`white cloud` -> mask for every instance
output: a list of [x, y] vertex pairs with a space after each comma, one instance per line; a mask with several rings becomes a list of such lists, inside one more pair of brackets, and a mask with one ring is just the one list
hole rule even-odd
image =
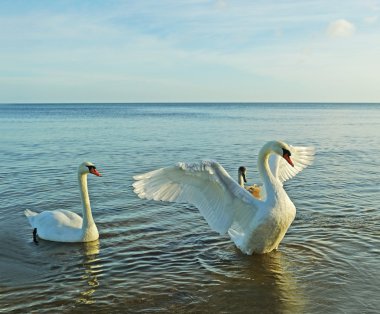
[[[248, 101], [252, 100], [347, 101], [379, 101], [380, 44], [378, 12], [357, 5], [354, 9], [350, 4], [358, 0], [350, 0], [340, 14], [348, 19], [335, 20], [336, 16], [329, 6], [324, 6], [325, 0], [316, 0], [311, 4], [297, 0], [287, 0], [278, 4], [271, 1], [187, 0], [178, 4], [173, 0], [162, 2], [116, 2], [117, 6], [94, 8], [89, 13], [72, 9], [61, 13], [60, 7], [27, 11], [22, 14], [8, 15], [0, 11], [0, 39], [6, 49], [0, 50], [0, 101], [96, 101]], [[360, 24], [360, 31], [349, 40], [328, 40], [327, 36], [335, 38], [352, 36]], [[321, 25], [325, 33], [320, 36]], [[328, 26], [328, 21], [335, 21]]]
[[227, 8], [227, 1], [225, 0], [217, 0], [216, 3], [217, 8], [219, 9], [223, 9]]
[[340, 19], [335, 21], [330, 24], [327, 30], [327, 34], [331, 37], [335, 38], [339, 37], [343, 38], [350, 37], [354, 34], [356, 28], [355, 28], [354, 24], [353, 24], [348, 21], [344, 19]]
[[370, 16], [365, 18], [364, 17], [364, 21], [368, 24], [375, 24], [378, 20], [378, 16]]

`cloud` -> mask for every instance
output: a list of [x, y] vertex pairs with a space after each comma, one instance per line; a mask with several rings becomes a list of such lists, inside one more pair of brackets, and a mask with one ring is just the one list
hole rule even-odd
[[216, 3], [216, 7], [219, 9], [223, 9], [227, 8], [227, 1], [225, 0], [217, 0]]
[[369, 17], [365, 17], [364, 20], [367, 24], [375, 24], [378, 20], [378, 16], [367, 16]]
[[355, 28], [354, 24], [353, 24], [348, 21], [344, 19], [340, 19], [335, 21], [330, 24], [327, 30], [327, 33], [330, 37], [335, 38], [344, 38], [351, 37], [354, 33], [356, 28]]

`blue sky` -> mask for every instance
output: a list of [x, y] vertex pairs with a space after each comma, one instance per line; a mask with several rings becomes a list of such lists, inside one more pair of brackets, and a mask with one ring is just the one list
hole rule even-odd
[[279, 1], [234, 0], [173, 0], [107, 1], [91, 0], [71, 1], [1, 0], [0, 8], [0, 103], [17, 102], [201, 102], [215, 101], [258, 102], [264, 101], [307, 102], [380, 102], [380, 0], [312, 1], [290, 0]]

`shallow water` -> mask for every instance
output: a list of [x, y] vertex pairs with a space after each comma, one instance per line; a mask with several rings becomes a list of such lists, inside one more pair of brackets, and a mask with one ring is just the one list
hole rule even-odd
[[[380, 106], [361, 104], [153, 104], [41, 105], [0, 105], [0, 238], [0, 312], [64, 313], [85, 311], [98, 312], [121, 312], [300, 313], [377, 313], [380, 309], [380, 249], [379, 204]], [[245, 256], [236, 248], [227, 236], [220, 236], [211, 230], [196, 208], [185, 204], [172, 204], [141, 200], [134, 195], [131, 187], [133, 175], [182, 161], [217, 159], [234, 177], [240, 165], [247, 166], [249, 183], [259, 182], [256, 166], [257, 153], [265, 142], [273, 139], [282, 139], [293, 145], [313, 145], [318, 150], [314, 164], [285, 184], [286, 189], [297, 208], [297, 216], [277, 251], [264, 255]], [[81, 209], [76, 174], [77, 167], [84, 159], [96, 163], [103, 177], [89, 176], [90, 199], [100, 235], [99, 241], [86, 244], [64, 244], [40, 240], [39, 246], [33, 243], [31, 228], [23, 214], [25, 208], [37, 211], [67, 209], [80, 213]]]

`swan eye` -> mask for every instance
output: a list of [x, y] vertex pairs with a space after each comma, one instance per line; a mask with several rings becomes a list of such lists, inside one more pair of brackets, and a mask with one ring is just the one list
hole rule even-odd
[[291, 152], [288, 150], [284, 148], [282, 148], [283, 152], [283, 156], [287, 155], [288, 156], [290, 157], [291, 156]]
[[94, 166], [87, 166], [87, 167], [91, 173], [91, 170], [93, 170], [97, 168]]

